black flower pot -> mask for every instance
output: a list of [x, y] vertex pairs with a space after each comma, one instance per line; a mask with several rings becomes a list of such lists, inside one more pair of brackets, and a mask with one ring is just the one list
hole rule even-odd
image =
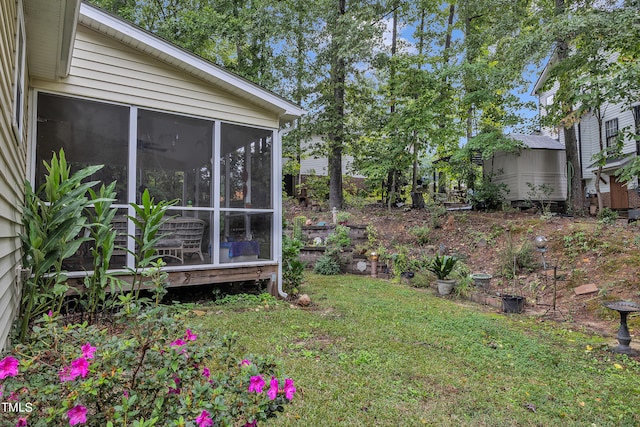
[[511, 295], [502, 295], [502, 308], [503, 312], [508, 313], [522, 313], [524, 309], [525, 299], [523, 296]]

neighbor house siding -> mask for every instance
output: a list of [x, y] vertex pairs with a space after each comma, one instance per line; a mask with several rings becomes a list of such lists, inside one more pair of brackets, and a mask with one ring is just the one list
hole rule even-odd
[[[328, 176], [328, 158], [325, 156], [315, 156], [310, 154], [312, 150], [315, 146], [323, 145], [327, 144], [322, 137], [317, 136], [313, 136], [310, 141], [302, 144], [302, 149], [307, 155], [301, 159], [300, 172], [303, 175], [309, 175]], [[353, 156], [347, 155], [342, 155], [342, 174], [355, 178], [364, 178], [364, 176], [353, 172], [351, 170], [354, 160]]]
[[[21, 229], [19, 207], [23, 202], [23, 184], [25, 177], [26, 151], [23, 134], [21, 142], [17, 140], [12, 127], [13, 110], [12, 106], [13, 96], [15, 51], [15, 37], [17, 14], [17, 5], [15, 1], [1, 1], [0, 6], [0, 104], [2, 108], [2, 115], [0, 119], [0, 307], [0, 349], [5, 346], [12, 323], [18, 311], [20, 294], [17, 271], [21, 258], [19, 233]], [[22, 110], [26, 112], [26, 100]]]
[[[593, 156], [599, 152], [600, 146], [598, 126], [598, 122], [594, 114], [589, 113], [582, 116], [580, 123], [580, 134], [582, 146], [582, 169], [583, 177], [586, 181], [586, 193], [595, 193], [595, 172], [592, 166], [594, 160]], [[603, 144], [606, 145], [605, 136], [605, 123], [610, 120], [617, 118], [619, 132], [623, 132], [624, 128], [629, 127], [633, 130], [634, 122], [632, 112], [628, 109], [624, 109], [623, 104], [605, 104], [602, 108], [603, 113], [602, 122], [602, 130]], [[623, 153], [634, 153], [636, 150], [635, 140], [628, 138], [624, 141]], [[600, 182], [600, 191], [603, 193], [611, 192], [608, 178]], [[615, 172], [605, 170], [603, 174], [613, 176]]]
[[279, 120], [275, 113], [267, 111], [222, 90], [213, 88], [211, 84], [206, 83], [152, 57], [129, 47], [122, 43], [100, 34], [79, 24], [77, 31], [69, 78], [61, 82], [36, 81], [33, 85], [45, 90], [168, 111], [264, 127], [275, 128], [279, 127]]

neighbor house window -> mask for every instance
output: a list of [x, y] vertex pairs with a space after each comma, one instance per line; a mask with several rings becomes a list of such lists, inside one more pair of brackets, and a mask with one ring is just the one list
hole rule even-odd
[[605, 122], [605, 126], [606, 146], [611, 148], [615, 143], [615, 141], [618, 135], [618, 118], [610, 120]]
[[21, 2], [18, 3], [18, 17], [16, 29], [14, 81], [13, 101], [12, 110], [12, 125], [18, 141], [22, 140], [24, 117], [25, 75], [26, 61], [26, 49], [25, 38], [24, 21]]

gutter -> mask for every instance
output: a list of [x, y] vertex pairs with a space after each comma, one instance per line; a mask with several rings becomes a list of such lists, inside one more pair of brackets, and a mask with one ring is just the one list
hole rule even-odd
[[276, 197], [276, 206], [280, 206], [280, 215], [276, 217], [277, 223], [275, 228], [278, 232], [276, 236], [276, 243], [279, 247], [278, 256], [277, 290], [278, 296], [285, 300], [289, 295], [283, 290], [282, 271], [282, 201], [282, 193], [281, 189], [282, 181], [282, 137], [297, 128], [297, 121], [294, 121], [292, 126], [280, 129], [276, 132], [276, 140], [279, 149], [280, 155], [274, 165], [275, 182], [280, 183], [280, 191], [277, 192]]

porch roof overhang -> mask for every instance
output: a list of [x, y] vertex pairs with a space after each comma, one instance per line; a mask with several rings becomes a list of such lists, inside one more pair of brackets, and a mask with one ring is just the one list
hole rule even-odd
[[27, 53], [27, 57], [30, 76], [50, 80], [54, 80], [66, 77], [69, 73], [81, 0], [23, 0]]
[[[608, 173], [609, 172], [614, 171], [621, 168], [631, 161], [635, 156], [631, 155], [627, 155], [625, 156], [608, 159], [606, 163], [602, 168], [602, 172]], [[586, 169], [591, 172], [595, 173], [599, 167], [595, 162], [589, 165], [588, 165]]]
[[304, 109], [280, 96], [261, 87], [202, 58], [143, 29], [121, 19], [97, 7], [82, 3], [80, 10], [79, 23], [117, 40], [132, 48], [149, 55], [192, 75], [204, 81], [219, 87], [258, 106], [274, 112], [278, 117], [281, 125], [290, 122], [306, 113]]

